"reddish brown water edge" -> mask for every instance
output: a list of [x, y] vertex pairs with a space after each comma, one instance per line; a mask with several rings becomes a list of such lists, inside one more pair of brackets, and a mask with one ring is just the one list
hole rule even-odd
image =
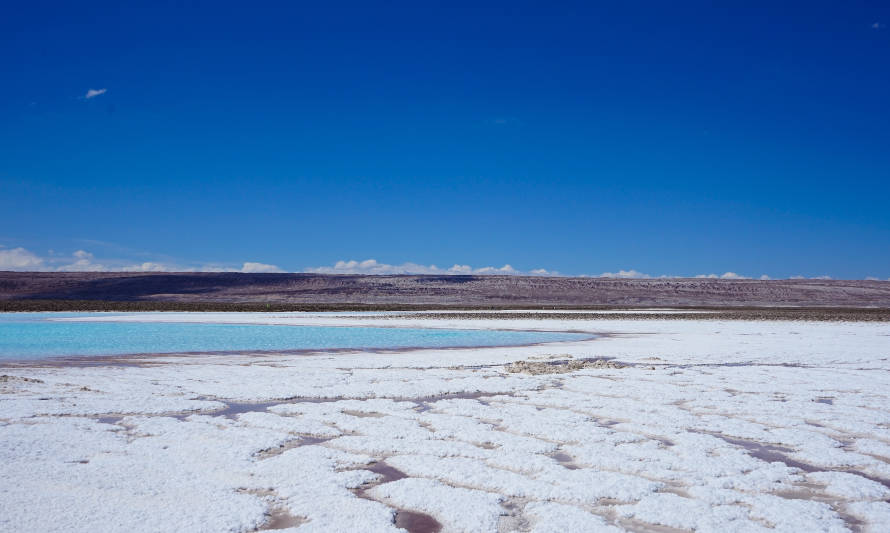
[[[395, 525], [406, 530], [410, 533], [439, 533], [442, 529], [442, 525], [436, 519], [429, 515], [404, 509], [396, 509]], [[405, 473], [387, 464], [383, 461], [379, 461], [362, 469], [379, 474], [381, 476], [379, 480], [354, 491], [359, 498], [373, 499], [367, 493], [368, 489], [387, 483], [393, 482], [408, 477]]]
[[395, 526], [405, 529], [411, 533], [439, 533], [442, 529], [442, 525], [432, 517], [425, 514], [401, 510], [397, 512]]

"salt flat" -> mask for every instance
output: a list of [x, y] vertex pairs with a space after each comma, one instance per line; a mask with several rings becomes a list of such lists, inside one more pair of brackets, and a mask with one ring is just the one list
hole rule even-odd
[[[484, 328], [589, 331], [608, 335], [590, 341], [519, 347], [305, 355], [229, 355], [152, 357], [92, 366], [15, 366], [0, 371], [0, 531], [243, 531], [290, 528], [295, 531], [398, 531], [403, 524], [415, 531], [467, 531], [886, 531], [890, 529], [890, 332], [887, 323], [663, 320], [438, 319], [396, 315], [230, 314], [162, 314], [143, 319], [292, 324]], [[611, 357], [623, 366], [595, 365], [568, 372], [532, 374], [507, 372], [514, 361], [562, 361]]]

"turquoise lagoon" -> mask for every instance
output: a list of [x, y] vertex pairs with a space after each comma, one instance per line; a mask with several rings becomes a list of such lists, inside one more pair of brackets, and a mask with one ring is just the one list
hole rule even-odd
[[95, 316], [95, 313], [0, 313], [0, 361], [29, 360], [64, 357], [142, 354], [271, 351], [310, 351], [314, 350], [438, 348], [484, 346], [513, 346], [548, 342], [575, 341], [591, 338], [591, 334], [522, 331], [360, 327], [342, 327], [201, 323], [149, 322], [81, 322], [58, 319]]

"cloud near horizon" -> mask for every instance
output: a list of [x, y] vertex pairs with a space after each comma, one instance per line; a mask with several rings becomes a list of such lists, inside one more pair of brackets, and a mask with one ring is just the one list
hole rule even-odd
[[41, 268], [44, 262], [42, 258], [23, 248], [20, 247], [11, 249], [0, 249], [0, 270], [37, 270]]
[[351, 260], [347, 261], [343, 260], [336, 262], [333, 266], [311, 267], [305, 268], [302, 272], [336, 274], [387, 274], [391, 275], [404, 274], [429, 274], [452, 275], [468, 274], [507, 275], [557, 275], [543, 269], [538, 269], [528, 272], [524, 272], [514, 269], [509, 263], [501, 267], [493, 267], [489, 266], [478, 268], [474, 268], [468, 265], [455, 264], [448, 268], [441, 268], [434, 265], [425, 265], [409, 262], [398, 265], [392, 265], [378, 262], [374, 258], [361, 261]]
[[[0, 245], [0, 271], [85, 272], [223, 272], [246, 273], [285, 273], [289, 271], [273, 264], [251, 261], [242, 262], [241, 266], [212, 264], [196, 264], [186, 265], [169, 262], [149, 261], [139, 263], [117, 259], [96, 259], [93, 253], [80, 249], [69, 255], [59, 255], [51, 252], [46, 256], [41, 256], [22, 247], [6, 248]], [[737, 280], [755, 279], [729, 271], [719, 275], [714, 273], [689, 276], [666, 275], [654, 276], [632, 269], [626, 269], [598, 274], [566, 275], [554, 270], [540, 268], [527, 271], [518, 270], [509, 264], [498, 267], [488, 266], [475, 268], [469, 265], [455, 264], [447, 268], [408, 262], [397, 265], [382, 263], [374, 259], [360, 260], [341, 260], [330, 266], [308, 267], [295, 272], [326, 274], [396, 275], [405, 274], [424, 275], [507, 275], [625, 279], [654, 279], [687, 278]], [[829, 276], [791, 276], [783, 279], [833, 279]], [[756, 279], [765, 280], [778, 279], [765, 274]], [[885, 280], [870, 276], [865, 280], [876, 281]]]
[[[752, 279], [749, 277], [740, 275], [734, 272], [728, 271], [721, 275], [713, 274], [700, 274], [695, 276], [695, 278], [718, 279]], [[759, 279], [770, 279], [768, 276], [764, 275]]]
[[42, 257], [22, 247], [10, 249], [0, 249], [0, 271], [85, 272], [230, 272], [253, 273], [280, 273], [285, 271], [278, 266], [259, 262], [244, 262], [240, 268], [236, 267], [215, 265], [186, 266], [177, 264], [151, 261], [136, 263], [112, 259], [97, 260], [93, 254], [84, 250], [78, 250], [70, 255], [56, 255], [51, 252], [48, 256]]

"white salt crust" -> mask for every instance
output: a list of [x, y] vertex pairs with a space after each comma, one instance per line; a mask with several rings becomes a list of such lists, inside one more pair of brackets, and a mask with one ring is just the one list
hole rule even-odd
[[[274, 512], [290, 516], [290, 531], [396, 531], [397, 510], [428, 514], [447, 531], [647, 531], [665, 527], [699, 531], [890, 531], [890, 331], [885, 323], [859, 323], [487, 319], [462, 321], [378, 315], [164, 313], [100, 319], [338, 325], [576, 330], [616, 334], [590, 341], [522, 347], [337, 354], [181, 356], [140, 358], [134, 366], [4, 367], [0, 398], [0, 531], [252, 531], [263, 526]], [[590, 368], [564, 374], [531, 375], [506, 373], [503, 366], [513, 360], [612, 356], [629, 366], [620, 369]], [[380, 462], [408, 477], [391, 480], [373, 471]]]

